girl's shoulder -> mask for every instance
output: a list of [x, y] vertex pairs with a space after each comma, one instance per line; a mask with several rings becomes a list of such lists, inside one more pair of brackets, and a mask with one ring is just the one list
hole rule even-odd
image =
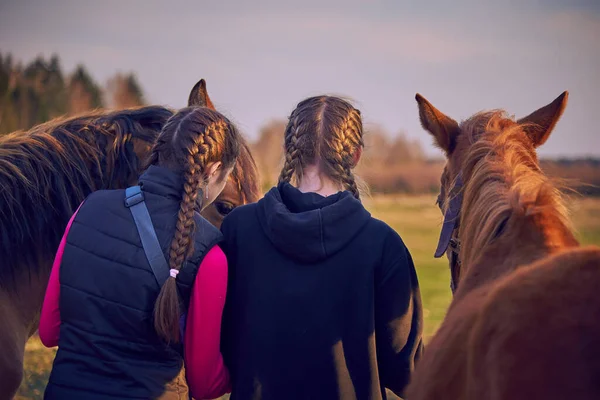
[[257, 203], [251, 203], [234, 208], [224, 219], [221, 226], [221, 232], [226, 236], [240, 229], [246, 230], [255, 226], [258, 226], [256, 215]]
[[235, 207], [224, 219], [222, 224], [228, 223], [232, 223], [233, 221], [237, 221], [245, 219], [251, 216], [255, 215], [257, 207], [257, 203], [251, 203]]
[[398, 246], [405, 247], [404, 241], [402, 239], [399, 233], [393, 228], [385, 222], [372, 216], [371, 216], [369, 221], [367, 225], [374, 235], [381, 240], [382, 243], [389, 246], [398, 247]]
[[397, 267], [403, 268], [412, 265], [412, 257], [408, 248], [399, 233], [389, 225], [383, 221], [373, 217], [372, 217], [368, 224], [372, 230], [369, 235], [375, 239], [381, 255], [381, 261], [383, 265], [394, 265]]

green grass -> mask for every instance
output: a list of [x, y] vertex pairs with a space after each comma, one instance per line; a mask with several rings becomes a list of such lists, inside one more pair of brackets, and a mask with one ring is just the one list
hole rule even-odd
[[[365, 205], [373, 215], [389, 224], [400, 234], [410, 251], [416, 265], [424, 308], [425, 328], [426, 340], [432, 336], [442, 321], [451, 298], [448, 264], [446, 258], [434, 259], [433, 255], [436, 246], [441, 225], [441, 216], [433, 196], [384, 196], [366, 200]], [[55, 352], [53, 349], [46, 349], [34, 336], [27, 344], [25, 359], [25, 376], [16, 399], [41, 399]], [[600, 245], [600, 199], [583, 198], [574, 200], [571, 205], [573, 222], [582, 244], [593, 244]]]

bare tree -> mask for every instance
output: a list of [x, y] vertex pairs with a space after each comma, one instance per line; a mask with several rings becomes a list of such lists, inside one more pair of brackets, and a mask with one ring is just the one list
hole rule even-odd
[[261, 128], [258, 140], [252, 146], [252, 150], [255, 158], [262, 178], [265, 185], [271, 186], [275, 184], [280, 171], [283, 165], [283, 152], [284, 134], [287, 123], [281, 120], [272, 120]]
[[108, 98], [110, 107], [116, 109], [121, 109], [145, 105], [144, 97], [141, 87], [138, 82], [136, 76], [132, 73], [126, 74], [118, 73], [108, 80], [107, 89]]

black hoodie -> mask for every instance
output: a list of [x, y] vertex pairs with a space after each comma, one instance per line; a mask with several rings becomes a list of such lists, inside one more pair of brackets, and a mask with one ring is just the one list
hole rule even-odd
[[272, 188], [260, 202], [235, 209], [223, 222], [224, 248], [229, 264], [229, 283], [223, 323], [223, 352], [232, 377], [232, 399], [386, 399], [384, 387], [401, 396], [422, 349], [422, 308], [416, 273], [410, 254], [398, 234], [386, 224], [372, 217], [359, 201], [346, 191], [327, 197], [312, 193], [302, 193], [288, 183]]

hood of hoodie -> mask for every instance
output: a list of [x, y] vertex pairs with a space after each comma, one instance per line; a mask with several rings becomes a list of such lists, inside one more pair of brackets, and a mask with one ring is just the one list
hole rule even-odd
[[282, 183], [276, 187], [272, 188], [257, 204], [258, 215], [262, 228], [269, 239], [278, 250], [290, 257], [302, 262], [315, 262], [325, 259], [343, 249], [359, 232], [369, 220], [371, 215], [355, 197], [348, 191], [339, 192], [326, 198], [316, 193], [303, 193], [288, 183]]

